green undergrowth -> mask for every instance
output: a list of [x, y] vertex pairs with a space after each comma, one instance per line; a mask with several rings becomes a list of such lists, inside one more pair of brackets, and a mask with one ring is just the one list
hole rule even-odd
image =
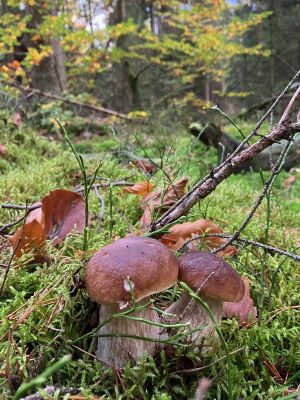
[[[105, 202], [104, 217], [98, 230], [97, 226], [100, 209], [99, 200], [92, 191], [90, 198], [92, 220], [89, 232], [89, 249], [84, 258], [82, 252], [82, 236], [72, 234], [56, 249], [49, 244], [48, 249], [52, 262], [50, 266], [27, 264], [29, 254], [11, 265], [0, 299], [0, 398], [11, 399], [21, 382], [28, 382], [66, 354], [72, 354], [72, 360], [48, 379], [47, 384], [57, 383], [69, 387], [81, 387], [84, 396], [94, 395], [109, 399], [193, 399], [200, 377], [209, 377], [213, 382], [206, 399], [227, 399], [226, 365], [224, 348], [216, 344], [202, 355], [186, 343], [184, 348], [170, 346], [151, 357], [145, 357], [135, 365], [128, 364], [120, 373], [104, 366], [93, 357], [93, 340], [89, 337], [79, 338], [92, 330], [91, 322], [96, 308], [80, 285], [86, 262], [96, 249], [138, 228], [138, 221], [141, 215], [140, 197], [124, 194], [121, 187], [112, 187], [110, 191], [108, 187], [98, 189]], [[251, 294], [258, 309], [258, 320], [241, 330], [236, 319], [222, 321], [222, 331], [230, 352], [230, 368], [234, 399], [277, 399], [300, 385], [300, 326], [299, 291], [300, 277], [299, 264], [288, 258], [250, 246], [244, 246], [232, 263], [237, 270], [251, 279]], [[125, 179], [136, 182], [148, 179], [157, 187], [168, 187], [169, 181], [185, 176], [189, 176], [189, 188], [218, 162], [214, 150], [208, 150], [188, 135], [184, 128], [163, 129], [154, 123], [140, 127], [117, 127], [104, 137], [94, 135], [89, 141], [74, 139], [77, 150], [83, 153], [88, 176], [92, 176], [97, 165], [102, 162], [97, 182], [107, 183]], [[7, 149], [6, 155], [0, 159], [0, 203], [30, 204], [57, 188], [72, 189], [82, 183], [76, 161], [65, 143], [56, 143], [40, 136], [28, 126], [20, 130], [10, 127], [1, 127], [0, 141]], [[282, 184], [290, 174], [284, 172], [276, 178], [270, 197], [270, 214], [265, 200], [243, 233], [243, 237], [271, 244], [290, 252], [299, 244], [300, 198], [300, 174], [295, 170], [296, 181], [287, 189]], [[201, 218], [210, 219], [221, 226], [225, 233], [232, 233], [239, 227], [262, 189], [262, 182], [258, 173], [232, 175], [209, 196], [194, 207], [186, 218], [191, 221]], [[124, 149], [137, 155], [152, 159], [160, 168], [150, 177], [139, 170], [121, 154]], [[156, 305], [164, 307], [173, 301], [179, 288], [172, 288], [155, 297]], [[18, 211], [0, 209], [1, 225], [11, 222], [22, 214]], [[4, 236], [0, 242], [0, 264], [8, 263], [11, 253]], [[196, 372], [186, 371], [196, 367], [204, 367]], [[0, 272], [0, 285], [4, 275], [4, 268]], [[14, 231], [14, 226], [7, 233]]]

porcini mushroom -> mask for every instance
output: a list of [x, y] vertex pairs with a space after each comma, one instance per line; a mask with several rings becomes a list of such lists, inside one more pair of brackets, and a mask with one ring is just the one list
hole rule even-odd
[[[178, 279], [186, 284], [197, 293], [198, 296], [207, 303], [211, 310], [217, 323], [220, 324], [223, 313], [222, 301], [237, 302], [241, 300], [244, 294], [245, 288], [244, 283], [239, 274], [222, 258], [212, 253], [195, 251], [192, 251], [179, 257], [179, 270]], [[189, 293], [185, 293], [173, 304], [166, 311], [177, 316], [171, 318], [171, 322], [189, 323], [190, 329], [194, 329], [202, 325], [207, 324], [203, 329], [191, 334], [191, 340], [196, 344], [201, 344], [204, 338], [210, 336], [214, 331], [213, 323], [204, 308], [187, 294]]]
[[[86, 270], [85, 281], [86, 288], [91, 299], [100, 304], [99, 322], [105, 321], [129, 306], [133, 295], [134, 299], [138, 306], [146, 304], [150, 295], [163, 291], [174, 284], [178, 275], [178, 261], [174, 254], [165, 246], [155, 239], [143, 237], [128, 237], [116, 241], [104, 247], [95, 254], [89, 262]], [[155, 342], [126, 337], [121, 335], [131, 335], [151, 338], [155, 340], [159, 339], [162, 328], [139, 321], [135, 321], [122, 316], [112, 320], [98, 330], [98, 335], [115, 335], [111, 337], [99, 337], [96, 354], [103, 360], [116, 367], [122, 367], [126, 362], [140, 358], [146, 352], [151, 355], [155, 348]], [[158, 314], [152, 308], [146, 307], [129, 314], [133, 316], [159, 323]]]

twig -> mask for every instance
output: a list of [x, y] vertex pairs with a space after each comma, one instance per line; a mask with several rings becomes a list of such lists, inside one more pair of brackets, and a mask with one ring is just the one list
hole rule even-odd
[[[208, 368], [212, 366], [226, 358], [226, 355], [224, 355], [213, 362], [207, 365], [200, 367], [195, 367], [197, 368], [179, 370], [172, 373], [170, 375], [180, 373], [187, 374], [200, 371], [204, 369]], [[245, 349], [245, 346], [228, 353], [230, 354], [228, 355], [232, 355], [241, 351]]]
[[290, 116], [294, 108], [296, 103], [298, 100], [300, 96], [300, 86], [299, 84], [298, 88], [294, 94], [288, 105], [285, 110], [279, 122], [279, 126], [280, 125], [287, 123]]
[[281, 125], [272, 129], [267, 136], [263, 137], [257, 142], [251, 146], [245, 149], [244, 147], [247, 143], [256, 133], [268, 116], [272, 113], [276, 106], [289, 89], [300, 74], [300, 69], [269, 109], [259, 121], [254, 129], [240, 144], [233, 153], [228, 156], [225, 161], [216, 167], [205, 177], [201, 180], [184, 196], [164, 214], [156, 221], [151, 224], [150, 229], [151, 232], [161, 228], [167, 224], [177, 219], [188, 212], [190, 208], [200, 200], [210, 194], [218, 185], [221, 182], [233, 173], [235, 169], [254, 157], [264, 149], [272, 145], [275, 141], [279, 141], [287, 138], [300, 130], [300, 123], [285, 125]]
[[94, 191], [100, 203], [101, 208], [100, 213], [98, 218], [98, 222], [97, 231], [99, 231], [101, 226], [101, 222], [102, 222], [104, 216], [105, 206], [104, 200], [102, 196], [100, 195], [98, 190], [97, 187], [94, 186]]
[[10, 223], [8, 223], [0, 227], [0, 235], [3, 231], [4, 232], [9, 228], [17, 224], [22, 221], [27, 217], [25, 216], [23, 216], [14, 221]]
[[[111, 181], [111, 183], [100, 183], [94, 184], [90, 187], [93, 189], [98, 188], [108, 188], [111, 186], [121, 186], [119, 187], [126, 186], [133, 186], [134, 184], [133, 182], [121, 181]], [[82, 193], [84, 190], [84, 188], [82, 187], [78, 187], [74, 189], [74, 192], [78, 193]]]
[[[296, 261], [300, 261], [300, 256], [294, 254], [278, 248], [273, 246], [268, 245], [252, 240], [239, 238], [235, 238], [233, 242], [239, 242], [248, 245], [253, 245], [264, 249], [268, 251], [276, 253], [290, 258], [295, 260]], [[204, 237], [216, 237], [230, 239], [234, 236], [233, 235], [221, 234], [211, 234], [207, 233]], [[195, 236], [191, 239], [185, 242], [183, 246], [179, 249], [179, 252], [188, 244], [196, 240], [203, 238], [202, 234]]]
[[217, 253], [223, 250], [230, 245], [233, 241], [239, 237], [242, 232], [246, 227], [250, 221], [266, 195], [274, 180], [274, 177], [279, 173], [285, 156], [289, 149], [291, 140], [289, 140], [285, 145], [282, 150], [272, 169], [270, 176], [266, 182], [261, 193], [257, 199], [254, 205], [243, 222], [240, 227], [227, 242], [216, 249], [212, 252]]
[[83, 103], [75, 100], [71, 100], [65, 97], [52, 93], [48, 92], [44, 92], [38, 89], [31, 88], [11, 83], [8, 83], [8, 85], [16, 88], [20, 90], [21, 91], [30, 92], [32, 96], [32, 94], [36, 94], [43, 97], [50, 98], [61, 101], [88, 109], [90, 109], [97, 112], [101, 112], [110, 115], [118, 117], [126, 120], [131, 121], [131, 118], [129, 117], [125, 114], [112, 110], [104, 108], [105, 107], [95, 106], [87, 103]]
[[41, 203], [36, 204], [28, 206], [24, 205], [20, 205], [8, 203], [3, 203], [5, 204], [1, 204], [1, 208], [7, 209], [24, 210], [31, 211], [41, 207]]
[[24, 205], [20, 205], [8, 203], [3, 203], [5, 204], [1, 204], [1, 208], [5, 209], [22, 210], [26, 210], [26, 211], [25, 215], [12, 222], [6, 224], [0, 227], [0, 235], [3, 231], [4, 232], [9, 228], [17, 224], [25, 219], [28, 213], [29, 212], [36, 209], [41, 207], [41, 203], [34, 204], [29, 206]]
[[230, 163], [227, 158], [224, 166], [216, 171], [214, 170], [195, 186], [183, 197], [177, 202], [164, 214], [156, 221], [151, 224], [150, 229], [151, 232], [155, 231], [163, 227], [167, 224], [178, 219], [181, 216], [186, 214], [199, 200], [204, 198], [214, 191], [219, 184], [233, 173], [234, 171], [263, 150], [273, 144], [274, 140], [288, 139], [292, 135], [300, 131], [300, 123], [295, 123], [288, 126], [277, 126], [266, 136], [262, 138], [257, 142], [244, 150], [239, 154], [232, 158]]

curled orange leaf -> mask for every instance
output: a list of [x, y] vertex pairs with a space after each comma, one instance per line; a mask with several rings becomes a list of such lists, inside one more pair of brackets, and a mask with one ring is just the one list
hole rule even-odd
[[123, 192], [130, 194], [135, 194], [144, 196], [151, 192], [153, 190], [154, 186], [153, 184], [148, 181], [141, 181], [143, 182], [136, 183], [136, 184], [132, 186], [126, 187], [123, 190]]
[[159, 214], [165, 211], [177, 202], [185, 193], [185, 188], [188, 181], [188, 177], [184, 177], [176, 182], [170, 185], [166, 191], [161, 190], [157, 191], [153, 191], [144, 196], [141, 203], [141, 206], [144, 211], [144, 213], [140, 221], [140, 226], [143, 228], [149, 225], [152, 221], [152, 215], [155, 210]]

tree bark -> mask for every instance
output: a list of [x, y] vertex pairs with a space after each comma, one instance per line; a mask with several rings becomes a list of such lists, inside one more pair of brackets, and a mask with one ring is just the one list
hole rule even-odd
[[[45, 92], [49, 92], [57, 94], [62, 94], [66, 88], [67, 84], [67, 78], [65, 66], [65, 57], [64, 52], [61, 46], [59, 36], [51, 39], [48, 41], [41, 42], [37, 44], [46, 44], [52, 46], [52, 54], [41, 61], [39, 65], [33, 67], [31, 73], [31, 83], [33, 88]], [[44, 15], [40, 13], [40, 9], [36, 7], [31, 7], [27, 6], [26, 11], [27, 14], [31, 15], [31, 20], [28, 27], [36, 29], [43, 22]], [[30, 35], [26, 35], [23, 41], [27, 47], [36, 47], [37, 43], [32, 42]], [[57, 16], [58, 12], [58, 5], [54, 2], [49, 12], [54, 16]]]

